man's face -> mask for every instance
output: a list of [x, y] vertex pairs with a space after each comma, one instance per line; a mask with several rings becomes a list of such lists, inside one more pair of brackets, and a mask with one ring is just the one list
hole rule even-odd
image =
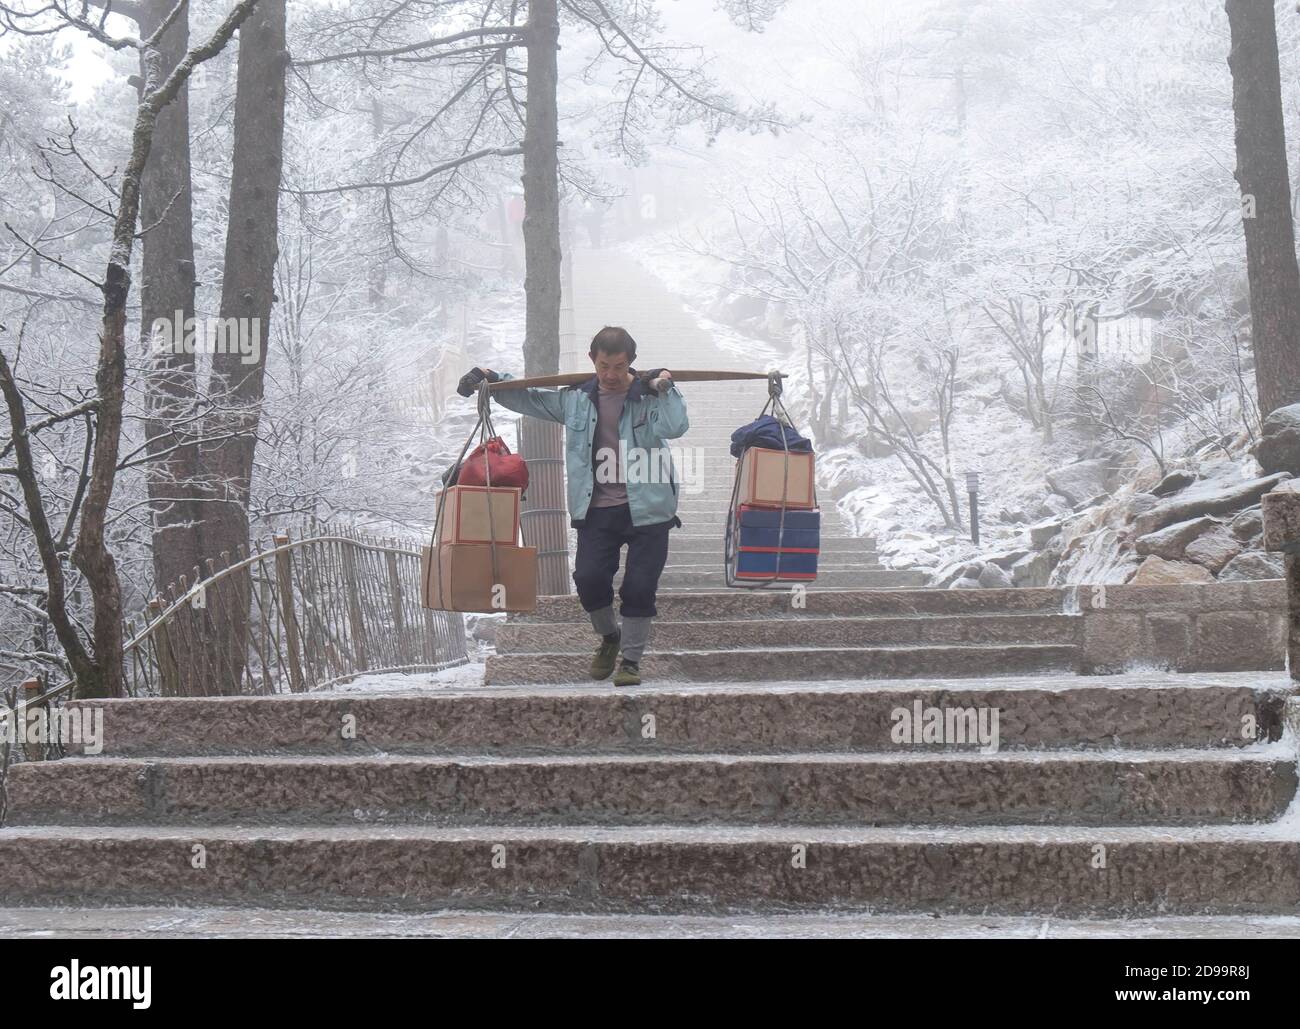
[[618, 391], [624, 389], [628, 384], [629, 359], [625, 353], [611, 354], [598, 350], [592, 356], [593, 365], [601, 387], [606, 390]]

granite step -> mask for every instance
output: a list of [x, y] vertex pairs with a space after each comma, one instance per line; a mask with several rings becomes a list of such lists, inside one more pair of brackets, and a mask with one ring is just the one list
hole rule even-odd
[[[866, 565], [854, 565], [823, 567], [819, 565], [816, 580], [801, 581], [807, 589], [835, 587], [850, 589], [914, 589], [924, 585], [927, 580], [926, 574], [912, 570], [888, 570]], [[727, 587], [721, 558], [715, 563], [695, 565], [669, 564], [664, 568], [659, 581], [659, 589], [671, 589], [680, 587], [717, 589], [722, 588], [746, 589], [751, 587]], [[768, 588], [789, 589], [795, 581], [777, 581]], [[617, 575], [614, 580], [616, 588], [622, 579]]]
[[18, 764], [8, 782], [8, 825], [287, 825], [424, 823], [438, 825], [837, 825], [1197, 825], [1270, 821], [1283, 814], [1296, 791], [1295, 751], [1280, 743], [1229, 754], [1197, 750], [1095, 754], [971, 753], [548, 756], [538, 757], [241, 757], [124, 759], [82, 758]]
[[[724, 640], [742, 640], [747, 647], [823, 647], [898, 644], [1081, 643], [1082, 624], [1077, 617], [1062, 614], [994, 615], [966, 617], [934, 616], [926, 618], [904, 617], [850, 617], [829, 619], [711, 620], [673, 621], [655, 618], [649, 649], [696, 650], [714, 648]], [[498, 654], [549, 652], [589, 653], [595, 645], [595, 635], [589, 623], [530, 623], [505, 621], [496, 629], [495, 644]]]
[[[1017, 644], [1013, 645], [984, 645], [870, 646], [706, 649], [695, 651], [648, 651], [639, 663], [642, 678], [660, 682], [802, 680], [856, 679], [873, 676], [894, 678], [1011, 675], [1051, 671], [1074, 673], [1079, 670], [1082, 648], [1073, 644]], [[485, 664], [485, 681], [490, 684], [570, 683], [586, 678], [588, 658], [571, 652], [489, 655]]]
[[1294, 826], [1272, 823], [1260, 826], [839, 828], [763, 826], [480, 828], [411, 826], [285, 827], [22, 827], [0, 831], [0, 903], [7, 905], [219, 905], [338, 910], [524, 910], [655, 913], [841, 911], [1072, 915], [1293, 914], [1300, 904], [1300, 837]]
[[[165, 698], [74, 701], [69, 707], [102, 719], [103, 757], [131, 757], [272, 754], [595, 754], [853, 752], [897, 752], [914, 746], [894, 739], [904, 711], [997, 709], [1001, 749], [1234, 748], [1280, 739], [1287, 687], [1282, 676], [1262, 681], [1259, 673], [1131, 674], [1109, 676], [1041, 676], [892, 680], [886, 678], [815, 682], [656, 684], [617, 688], [608, 681], [561, 686], [473, 686], [393, 694], [325, 693], [247, 697]], [[955, 741], [914, 745], [923, 751], [969, 749]]]
[[[943, 590], [917, 589], [885, 590], [865, 589], [837, 591], [808, 589], [797, 599], [789, 589], [722, 588], [657, 598], [658, 617], [671, 621], [786, 617], [790, 618], [942, 615], [962, 616], [993, 613], [1062, 613], [1074, 592], [1066, 588], [1047, 587], [976, 590]], [[508, 614], [508, 621], [586, 621], [586, 617], [573, 595], [565, 596], [539, 596], [534, 612]]]

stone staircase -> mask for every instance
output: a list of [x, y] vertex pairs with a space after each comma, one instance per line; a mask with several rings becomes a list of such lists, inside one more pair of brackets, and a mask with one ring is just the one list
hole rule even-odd
[[[1300, 901], [1300, 831], [1286, 811], [1297, 789], [1294, 740], [1280, 739], [1285, 680], [1234, 673], [1192, 676], [1043, 677], [827, 683], [779, 682], [616, 688], [607, 685], [451, 688], [418, 693], [85, 702], [104, 709], [105, 753], [11, 768], [8, 827], [0, 831], [0, 905], [194, 905], [377, 910], [459, 909], [636, 912], [906, 911], [1055, 914], [1294, 913]], [[998, 711], [998, 751], [984, 754], [976, 744], [895, 742], [898, 712], [917, 709]], [[1241, 738], [1248, 717], [1259, 728], [1256, 741]]]
[[[640, 666], [647, 680], [676, 682], [793, 680], [812, 681], [945, 676], [1002, 675], [1053, 671], [1075, 673], [1081, 665], [1082, 618], [1064, 611], [1069, 592], [1053, 588], [967, 591], [911, 590], [823, 590], [814, 586], [797, 599], [788, 589], [660, 592], [649, 644]], [[487, 658], [485, 680], [491, 685], [582, 682], [598, 639], [575, 597], [540, 597], [535, 613], [509, 615], [497, 630], [496, 653]]]

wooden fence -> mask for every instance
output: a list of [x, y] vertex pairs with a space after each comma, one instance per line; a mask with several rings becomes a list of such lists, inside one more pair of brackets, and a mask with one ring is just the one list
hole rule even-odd
[[300, 692], [327, 687], [368, 673], [433, 671], [468, 662], [463, 617], [457, 613], [427, 610], [420, 605], [418, 547], [406, 541], [367, 538], [344, 530], [295, 541], [284, 535], [191, 585], [184, 578], [150, 603], [144, 625], [127, 624], [126, 671], [128, 694], [135, 696], [201, 696]]

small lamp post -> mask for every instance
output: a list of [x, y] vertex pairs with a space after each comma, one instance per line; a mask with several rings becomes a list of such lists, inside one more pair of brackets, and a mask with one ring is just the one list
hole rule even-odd
[[979, 508], [978, 503], [979, 471], [967, 471], [965, 475], [969, 501], [970, 523], [970, 532], [972, 543], [978, 546], [980, 541], [979, 532]]

